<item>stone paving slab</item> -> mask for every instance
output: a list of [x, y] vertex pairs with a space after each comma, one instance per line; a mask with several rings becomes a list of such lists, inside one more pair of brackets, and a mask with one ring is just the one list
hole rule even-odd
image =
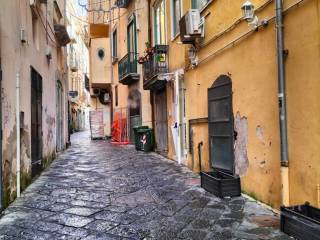
[[107, 141], [91, 141], [87, 132], [72, 135], [72, 146], [58, 157], [47, 170], [24, 191], [21, 198], [16, 200], [9, 208], [4, 211], [0, 220], [0, 240], [5, 239], [72, 239], [98, 240], [103, 239], [202, 239], [291, 239], [279, 231], [279, 216], [253, 201], [240, 197], [229, 199], [220, 199], [200, 188], [200, 180], [198, 175], [193, 173], [185, 167], [181, 166], [154, 153], [147, 153], [138, 152], [131, 146], [115, 146]]

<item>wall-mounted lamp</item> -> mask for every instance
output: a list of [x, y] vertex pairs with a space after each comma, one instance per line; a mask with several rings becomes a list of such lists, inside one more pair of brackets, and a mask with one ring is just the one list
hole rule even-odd
[[196, 49], [194, 46], [191, 46], [188, 50], [188, 56], [191, 64], [191, 68], [194, 69], [198, 64], [197, 50]]
[[241, 9], [243, 14], [243, 19], [244, 19], [251, 25], [257, 26], [258, 22], [258, 17], [255, 15], [254, 6], [250, 0], [248, 0], [242, 5]]

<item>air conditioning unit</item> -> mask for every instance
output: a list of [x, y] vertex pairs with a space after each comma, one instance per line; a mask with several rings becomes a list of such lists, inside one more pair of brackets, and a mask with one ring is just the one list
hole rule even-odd
[[111, 98], [110, 100], [110, 94], [108, 93], [104, 93], [104, 94], [103, 98], [104, 102], [110, 102]]
[[185, 17], [186, 25], [186, 30], [188, 35], [193, 36], [200, 36], [201, 34], [200, 22], [201, 18], [200, 17], [200, 13], [198, 9], [190, 9], [186, 14], [186, 19]]
[[90, 95], [95, 96], [99, 96], [100, 94], [100, 89], [98, 88], [92, 88], [92, 94]]
[[204, 23], [204, 18], [200, 18], [200, 11], [197, 9], [191, 9], [180, 19], [179, 23], [180, 29], [180, 37], [182, 42], [186, 44], [189, 44], [194, 43], [195, 39], [202, 37], [204, 33], [203, 29]]

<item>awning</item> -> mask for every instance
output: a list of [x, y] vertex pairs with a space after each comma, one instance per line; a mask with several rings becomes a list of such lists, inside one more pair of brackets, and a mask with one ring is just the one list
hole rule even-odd
[[62, 46], [66, 46], [71, 40], [68, 33], [65, 25], [59, 24], [55, 24], [54, 27], [55, 35], [59, 45]]

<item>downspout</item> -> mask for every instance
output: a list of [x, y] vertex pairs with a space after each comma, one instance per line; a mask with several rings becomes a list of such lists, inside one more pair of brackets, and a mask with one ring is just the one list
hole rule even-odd
[[177, 72], [175, 72], [175, 82], [176, 100], [176, 112], [177, 120], [176, 118], [178, 134], [177, 151], [178, 151], [177, 153], [178, 163], [181, 164], [182, 160], [181, 152], [182, 150], [181, 144], [182, 136], [182, 131], [181, 127], [182, 125], [181, 116], [181, 112], [180, 89], [180, 82], [179, 73]]
[[1, 59], [1, 33], [0, 36], [0, 214], [3, 208], [3, 193], [2, 176], [2, 139], [3, 135], [2, 126], [2, 76]]
[[[110, 66], [111, 88], [111, 92], [110, 96], [111, 100], [110, 109], [110, 124], [111, 122], [110, 130], [113, 122], [113, 90], [114, 81], [113, 66], [113, 37], [112, 26], [114, 22], [113, 19], [109, 24], [109, 31], [110, 49]], [[109, 8], [112, 12], [113, 15], [113, 10], [111, 10], [111, 0], [109, 3]], [[110, 13], [111, 15], [111, 12]]]
[[[148, 0], [148, 41], [151, 45], [152, 38], [151, 23], [151, 0]], [[151, 112], [151, 123], [154, 130], [155, 128], [155, 120], [154, 103], [154, 92], [152, 90], [148, 92], [150, 92], [150, 96]]]
[[16, 172], [17, 190], [17, 196], [19, 199], [20, 195], [20, 75], [18, 72], [16, 75], [16, 162], [17, 160], [16, 167]]
[[279, 109], [280, 132], [281, 148], [281, 198], [282, 196], [281, 204], [287, 206], [289, 205], [289, 176], [288, 172], [289, 168], [288, 152], [287, 131], [286, 106], [285, 83], [285, 77], [284, 54], [284, 45], [283, 22], [283, 0], [275, 0], [276, 8], [276, 17], [277, 55], [278, 80], [278, 87]]

